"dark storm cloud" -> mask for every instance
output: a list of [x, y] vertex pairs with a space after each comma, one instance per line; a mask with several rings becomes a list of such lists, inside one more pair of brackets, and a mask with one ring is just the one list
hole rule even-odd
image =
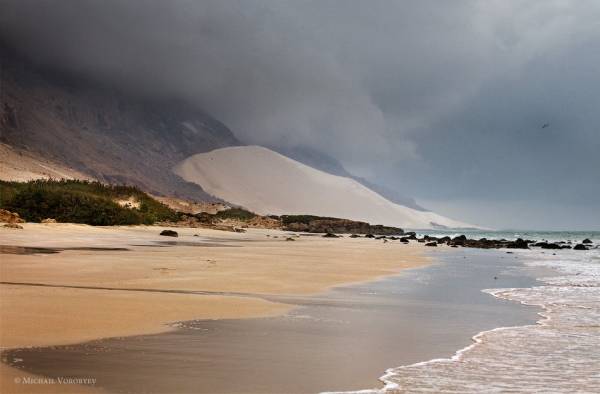
[[[600, 79], [597, 74], [600, 49], [600, 3], [592, 1], [252, 1], [58, 1], [0, 0], [0, 34], [43, 62], [122, 85], [141, 95], [182, 97], [200, 105], [230, 126], [244, 142], [270, 145], [303, 145], [329, 152], [355, 172], [427, 200], [440, 209], [472, 216], [473, 201], [498, 201], [516, 217], [515, 225], [530, 226], [543, 215], [523, 223], [514, 212], [537, 202], [556, 204], [582, 217], [581, 206], [600, 207], [599, 149], [600, 139]], [[505, 223], [488, 215], [485, 224]]]

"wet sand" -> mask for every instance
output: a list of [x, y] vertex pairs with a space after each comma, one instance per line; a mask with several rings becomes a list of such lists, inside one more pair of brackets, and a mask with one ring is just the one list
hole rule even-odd
[[387, 368], [450, 355], [471, 342], [470, 338], [478, 332], [501, 326], [531, 324], [536, 321], [538, 309], [498, 299], [481, 292], [481, 288], [502, 287], [528, 287], [536, 281], [522, 271], [518, 259], [501, 251], [447, 250], [431, 252], [438, 263], [423, 268], [405, 271], [402, 275], [371, 282], [335, 288], [321, 295], [297, 296], [268, 296], [269, 301], [296, 307], [281, 316], [240, 320], [201, 320], [184, 322], [175, 330], [165, 333], [87, 342], [81, 345], [13, 351], [6, 353], [7, 360], [29, 372], [55, 377], [64, 375], [97, 378], [97, 386], [111, 392], [143, 392], [156, 393], [179, 392], [220, 393], [292, 392], [303, 393], [330, 390], [355, 390], [379, 387], [377, 379]]
[[[288, 312], [294, 306], [277, 301], [267, 295], [292, 296], [318, 294], [333, 286], [370, 280], [398, 273], [403, 269], [428, 264], [421, 247], [379, 242], [367, 239], [326, 239], [319, 237], [302, 237], [293, 242], [284, 241], [285, 233], [266, 230], [250, 230], [244, 234], [195, 229], [176, 229], [181, 235], [173, 240], [158, 235], [161, 227], [130, 227], [106, 228], [77, 225], [54, 224], [48, 225], [24, 224], [25, 230], [0, 229], [0, 239], [6, 253], [0, 253], [0, 345], [4, 350], [24, 347], [72, 344], [103, 338], [157, 333], [173, 330], [169, 322], [196, 319], [233, 319], [275, 316]], [[2, 365], [0, 376], [1, 392], [32, 391], [31, 387], [15, 384], [14, 378], [19, 372]], [[46, 385], [49, 392], [57, 388]], [[34, 390], [45, 391], [39, 385]]]

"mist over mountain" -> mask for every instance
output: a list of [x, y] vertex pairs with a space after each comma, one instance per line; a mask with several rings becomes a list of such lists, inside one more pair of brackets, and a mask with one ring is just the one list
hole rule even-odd
[[188, 156], [220, 147], [241, 144], [228, 128], [202, 111], [179, 100], [150, 100], [131, 95], [100, 83], [34, 64], [32, 60], [5, 46], [0, 46], [1, 85], [0, 98], [0, 141], [47, 159], [68, 165], [100, 181], [136, 185], [151, 193], [203, 200], [215, 200], [213, 196], [206, 194], [200, 186], [186, 182], [171, 173], [171, 167]]

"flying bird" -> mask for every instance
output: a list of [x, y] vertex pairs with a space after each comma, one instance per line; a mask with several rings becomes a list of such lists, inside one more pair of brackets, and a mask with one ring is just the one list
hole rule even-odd
[[549, 127], [549, 123], [544, 123], [546, 124], [543, 124], [541, 128], [543, 129]]

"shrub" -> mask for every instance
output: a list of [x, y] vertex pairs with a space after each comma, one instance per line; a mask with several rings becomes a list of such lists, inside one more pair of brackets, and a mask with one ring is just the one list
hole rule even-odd
[[[61, 222], [81, 223], [93, 225], [114, 225], [151, 224], [157, 221], [170, 220], [178, 220], [179, 215], [169, 208], [135, 187], [130, 186], [106, 185], [96, 182], [73, 180], [37, 180], [24, 183], [0, 181], [0, 207], [17, 213], [27, 221], [38, 222], [49, 217]], [[141, 203], [139, 209], [122, 207], [113, 200], [118, 199], [125, 199], [133, 197]]]
[[240, 208], [231, 208], [226, 210], [220, 211], [214, 215], [220, 219], [236, 219], [245, 221], [250, 220], [257, 216], [256, 214], [247, 210]]
[[308, 225], [311, 221], [316, 220], [341, 220], [341, 219], [329, 217], [324, 217], [312, 215], [282, 215], [280, 218], [283, 225], [288, 225], [292, 223], [300, 223]]

